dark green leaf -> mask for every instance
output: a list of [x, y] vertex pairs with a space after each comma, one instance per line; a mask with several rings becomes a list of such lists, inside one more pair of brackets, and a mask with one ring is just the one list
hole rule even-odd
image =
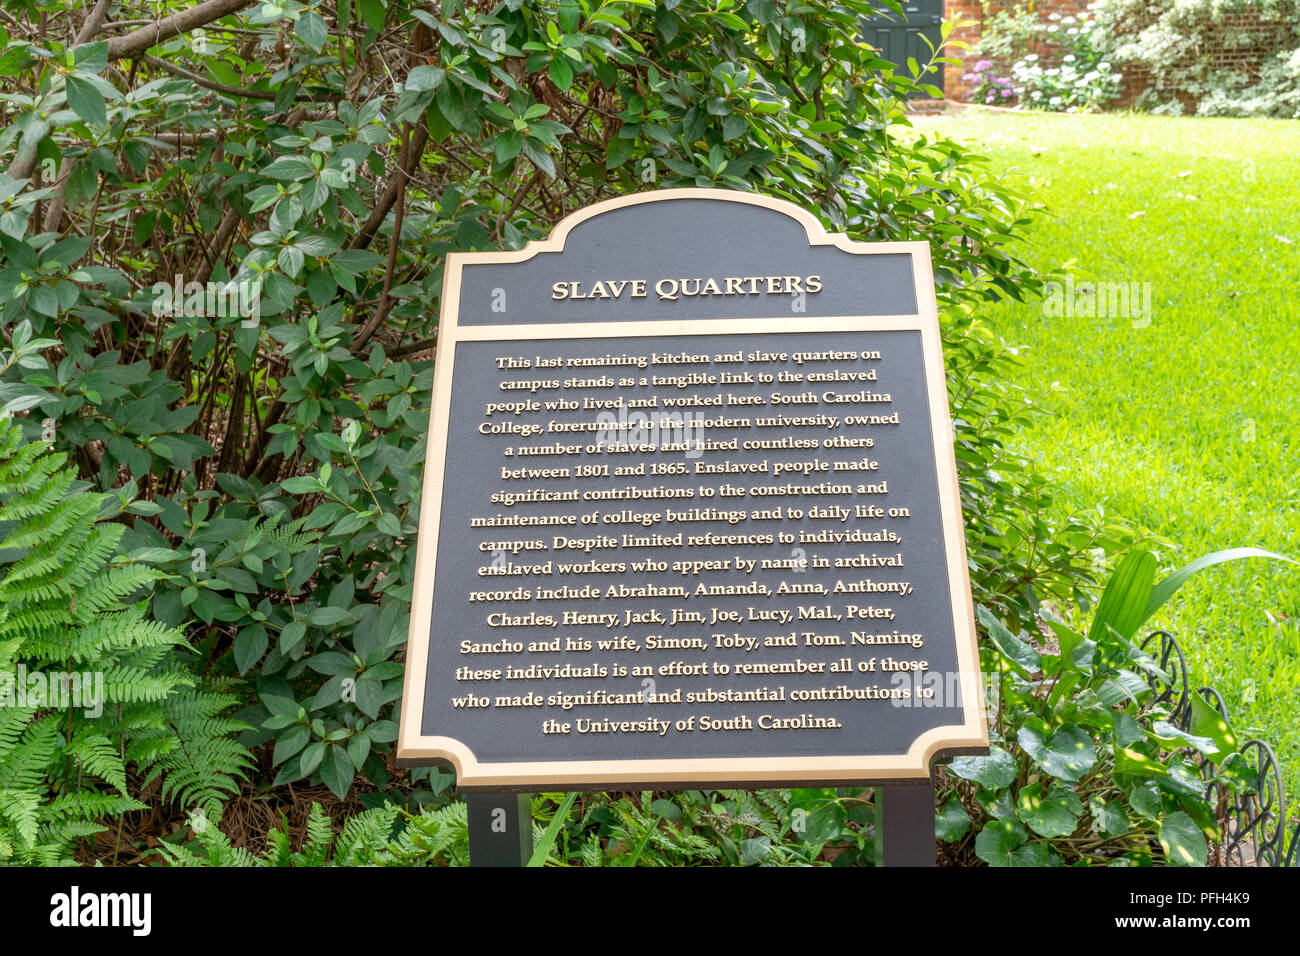
[[984, 788], [994, 790], [1007, 786], [1015, 779], [1017, 771], [1016, 761], [1008, 752], [995, 745], [990, 747], [990, 754], [982, 756], [963, 756], [954, 758], [949, 765], [949, 770], [956, 776], [979, 783]]
[[295, 34], [301, 40], [314, 52], [319, 53], [323, 48], [328, 39], [328, 28], [325, 19], [313, 10], [307, 10], [300, 15], [295, 25]]
[[951, 798], [937, 811], [935, 827], [937, 838], [945, 842], [954, 842], [962, 838], [969, 831], [971, 823], [969, 815], [963, 805], [955, 798]]
[[1201, 693], [1193, 693], [1188, 696], [1191, 710], [1190, 731], [1199, 737], [1207, 738], [1212, 741], [1216, 749], [1212, 757], [1213, 762], [1222, 763], [1225, 755], [1236, 751], [1238, 746], [1236, 737], [1224, 717], [1202, 697]]
[[236, 666], [241, 674], [245, 673], [261, 659], [268, 647], [268, 636], [264, 627], [260, 623], [242, 629], [236, 638], [233, 649]]
[[272, 762], [277, 765], [282, 763], [290, 757], [299, 752], [306, 744], [310, 736], [310, 729], [305, 724], [295, 724], [277, 738]]
[[1116, 838], [1122, 836], [1130, 830], [1130, 823], [1122, 805], [1119, 801], [1112, 801], [1108, 803], [1099, 796], [1094, 795], [1091, 799], [1090, 808], [1094, 827], [1101, 836], [1108, 839]]
[[1040, 722], [1034, 725], [1028, 723], [1018, 731], [1018, 740], [1021, 746], [1045, 772], [1067, 782], [1077, 782], [1096, 762], [1096, 753], [1091, 736], [1076, 725], [1066, 724], [1051, 732]]
[[1205, 866], [1208, 858], [1208, 850], [1205, 837], [1192, 818], [1182, 811], [1178, 811], [1169, 815], [1160, 826], [1158, 839], [1165, 854], [1167, 862], [1172, 866]]
[[1047, 838], [1064, 837], [1074, 832], [1078, 825], [1078, 817], [1082, 812], [1082, 806], [1078, 796], [1072, 791], [1062, 787], [1054, 787], [1045, 795], [1039, 784], [1035, 783], [1021, 789], [1017, 803], [1019, 819], [1036, 833]]
[[975, 846], [976, 856], [991, 866], [1012, 866], [1016, 864], [1012, 854], [1027, 841], [1028, 835], [1023, 826], [1015, 820], [995, 820], [987, 823], [977, 836]]
[[332, 745], [328, 747], [319, 769], [322, 781], [337, 798], [344, 799], [349, 791], [356, 772], [345, 746]]
[[65, 81], [68, 104], [85, 123], [97, 126], [107, 126], [107, 114], [103, 96], [93, 84], [74, 76], [68, 76]]
[[999, 651], [1013, 666], [1015, 670], [1023, 676], [1029, 677], [1042, 671], [1042, 661], [1038, 652], [1014, 635], [990, 612], [984, 606], [978, 606], [977, 616], [988, 632], [990, 638]]

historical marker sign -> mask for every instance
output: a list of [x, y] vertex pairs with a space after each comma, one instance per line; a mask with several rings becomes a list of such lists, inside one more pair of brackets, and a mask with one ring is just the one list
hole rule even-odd
[[630, 196], [589, 207], [564, 220], [549, 239], [516, 252], [451, 254], [446, 267], [398, 757], [405, 766], [448, 762], [465, 790], [845, 784], [925, 778], [935, 755], [984, 750], [987, 739], [929, 251], [925, 243], [860, 244], [823, 231], [813, 216], [790, 204], [742, 193], [687, 189]]

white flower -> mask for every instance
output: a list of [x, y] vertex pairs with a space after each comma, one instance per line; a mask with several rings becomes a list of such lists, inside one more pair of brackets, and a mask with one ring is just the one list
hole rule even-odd
[[1062, 58], [1063, 62], [1068, 63], [1074, 62], [1076, 58], [1074, 54], [1067, 54]]

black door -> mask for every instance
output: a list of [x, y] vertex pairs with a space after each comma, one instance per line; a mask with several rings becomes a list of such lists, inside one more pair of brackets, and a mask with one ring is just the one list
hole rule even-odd
[[[864, 40], [881, 50], [881, 57], [897, 64], [902, 72], [909, 76], [908, 59], [913, 57], [920, 67], [929, 62], [932, 52], [922, 36], [937, 48], [940, 43], [945, 0], [909, 0], [903, 4], [903, 17], [888, 10], [864, 22]], [[923, 75], [920, 81], [943, 89], [943, 71], [941, 66], [936, 72]]]

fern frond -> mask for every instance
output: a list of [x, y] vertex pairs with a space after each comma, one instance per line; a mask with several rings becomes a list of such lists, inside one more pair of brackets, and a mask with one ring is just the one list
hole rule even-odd
[[303, 866], [322, 866], [328, 858], [330, 849], [334, 840], [332, 821], [316, 802], [311, 804], [303, 847], [300, 857]]
[[[139, 565], [117, 565], [108, 567], [88, 583], [77, 596], [78, 613], [97, 612], [116, 607], [121, 600], [167, 575], [155, 568]], [[158, 624], [163, 631], [171, 630], [157, 622], [150, 622]]]
[[146, 804], [132, 797], [109, 793], [98, 793], [86, 791], [79, 791], [74, 793], [62, 794], [58, 796], [45, 807], [45, 817], [52, 822], [64, 820], [95, 820], [128, 812], [148, 809]]
[[75, 737], [64, 749], [65, 754], [73, 759], [81, 772], [95, 775], [107, 782], [125, 796], [126, 792], [126, 770], [123, 760], [110, 740], [102, 735], [86, 734]]
[[[23, 440], [18, 426], [0, 420], [0, 669], [8, 671], [22, 665], [41, 680], [29, 688], [55, 688], [38, 706], [64, 709], [38, 717], [37, 702], [20, 709], [0, 682], [0, 861], [31, 865], [72, 863], [74, 843], [105, 829], [104, 822], [146, 806], [128, 793], [128, 765], [135, 765], [149, 781], [162, 777], [162, 796], [218, 819], [222, 800], [235, 790], [252, 765], [250, 753], [234, 739], [246, 726], [224, 715], [238, 702], [228, 694], [196, 691], [197, 678], [182, 665], [178, 649], [187, 646], [183, 632], [149, 617], [148, 593], [164, 572], [113, 558], [126, 526], [98, 518], [106, 495], [74, 490], [75, 472], [62, 456]], [[103, 701], [64, 697], [62, 675], [103, 679]], [[203, 858], [248, 864], [253, 858], [211, 834]]]
[[[42, 516], [52, 511], [64, 497], [75, 479], [73, 471], [55, 471], [60, 465], [52, 460], [55, 456], [34, 463], [30, 460], [40, 453], [39, 446], [32, 445], [23, 450], [32, 452], [12, 461], [7, 468], [0, 469], [0, 485], [10, 492], [0, 506], [0, 522], [19, 524], [26, 519]], [[6, 548], [26, 546], [12, 544], [7, 538], [0, 541], [0, 547]]]
[[141, 760], [140, 767], [149, 771], [146, 783], [162, 777], [162, 797], [178, 802], [184, 808], [201, 807], [210, 819], [219, 820], [223, 801], [228, 795], [238, 792], [240, 779], [245, 779], [253, 761], [251, 753], [230, 736], [235, 732], [249, 728], [240, 722], [213, 716], [228, 706], [229, 698], [193, 689], [176, 691], [163, 705], [170, 725], [177, 739], [177, 745], [151, 760]]
[[375, 861], [366, 855], [374, 852], [374, 848], [386, 844], [391, 834], [399, 812], [395, 806], [385, 806], [365, 811], [348, 819], [345, 823], [336, 845], [335, 864], [351, 866], [371, 864]]
[[32, 845], [36, 843], [40, 817], [40, 792], [34, 789], [0, 789], [0, 818], [7, 820], [11, 823], [14, 831], [20, 839], [27, 844]]
[[0, 788], [17, 791], [43, 788], [45, 773], [60, 751], [60, 735], [55, 719], [47, 717], [30, 724], [17, 743], [11, 746], [0, 764]]
[[291, 865], [293, 855], [291, 841], [288, 833], [283, 829], [274, 829], [267, 832], [268, 848], [266, 853], [259, 861], [260, 865], [267, 867], [287, 867]]

